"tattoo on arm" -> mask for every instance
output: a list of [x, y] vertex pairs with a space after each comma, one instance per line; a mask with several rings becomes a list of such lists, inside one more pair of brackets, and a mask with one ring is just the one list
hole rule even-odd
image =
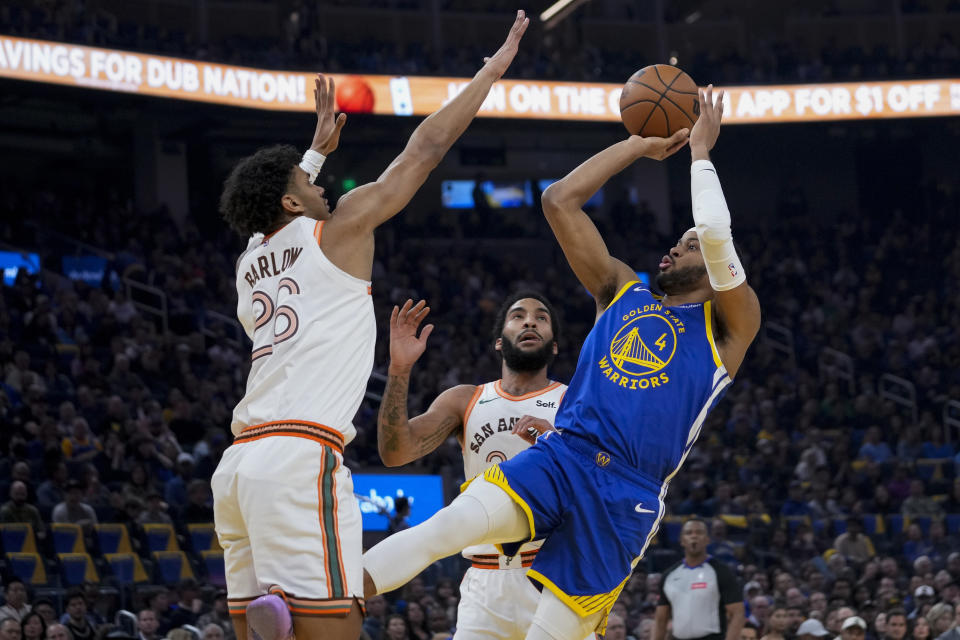
[[384, 448], [391, 451], [399, 447], [400, 431], [409, 427], [407, 412], [407, 404], [409, 381], [409, 375], [389, 375], [380, 408], [378, 423], [379, 436]]
[[457, 426], [460, 421], [454, 416], [449, 416], [444, 418], [434, 431], [426, 436], [419, 442], [418, 453], [421, 456], [431, 452], [438, 446], [447, 439], [453, 428]]

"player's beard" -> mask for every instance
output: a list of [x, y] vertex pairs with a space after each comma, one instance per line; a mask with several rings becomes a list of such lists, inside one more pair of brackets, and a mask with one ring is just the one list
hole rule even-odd
[[501, 353], [504, 361], [511, 370], [521, 372], [532, 372], [537, 371], [551, 364], [555, 357], [553, 350], [554, 342], [545, 342], [540, 348], [533, 351], [524, 351], [512, 343], [507, 337], [501, 335]]
[[670, 270], [658, 273], [655, 280], [657, 285], [660, 290], [669, 295], [678, 295], [696, 289], [703, 277], [706, 276], [706, 269], [704, 265], [680, 267], [675, 266]]

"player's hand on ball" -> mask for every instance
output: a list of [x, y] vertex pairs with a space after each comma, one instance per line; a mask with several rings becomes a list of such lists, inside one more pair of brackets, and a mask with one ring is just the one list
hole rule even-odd
[[551, 423], [543, 419], [534, 417], [529, 415], [524, 415], [512, 426], [512, 433], [520, 437], [527, 442], [531, 444], [535, 443], [538, 436], [548, 431], [554, 431], [556, 430]]
[[327, 78], [319, 73], [315, 80], [315, 88], [314, 92], [317, 123], [312, 143], [310, 148], [326, 156], [337, 149], [341, 131], [346, 121], [346, 114], [342, 113], [335, 117], [335, 84], [333, 78]]
[[520, 41], [529, 24], [529, 19], [525, 17], [525, 12], [519, 9], [514, 23], [504, 43], [496, 53], [490, 57], [484, 58], [485, 68], [491, 70], [495, 75], [495, 79], [499, 79], [504, 74], [516, 55]]
[[429, 336], [434, 329], [434, 325], [430, 324], [424, 326], [418, 338], [417, 331], [430, 309], [422, 299], [415, 306], [409, 298], [402, 307], [394, 306], [391, 316], [390, 325], [390, 353], [391, 361], [389, 367], [390, 372], [406, 373], [423, 353]]
[[646, 157], [660, 161], [674, 154], [686, 145], [689, 139], [690, 130], [685, 128], [678, 131], [668, 138], [650, 137], [642, 138], [638, 136], [632, 136], [631, 139], [637, 139], [641, 149], [640, 153], [641, 157]]
[[705, 89], [698, 89], [698, 93], [700, 105], [700, 116], [690, 132], [690, 140], [691, 152], [695, 157], [698, 153], [706, 154], [713, 148], [717, 141], [720, 129], [724, 105], [724, 91], [719, 91], [715, 102], [713, 95], [713, 88], [712, 84]]

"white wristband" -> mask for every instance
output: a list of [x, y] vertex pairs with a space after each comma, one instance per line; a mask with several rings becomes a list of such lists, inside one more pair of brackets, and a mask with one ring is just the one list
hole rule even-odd
[[713, 289], [719, 292], [732, 289], [746, 281], [746, 275], [733, 243], [731, 229], [731, 218], [714, 165], [708, 160], [696, 160], [691, 167], [691, 191], [693, 206], [693, 216], [707, 272]]
[[311, 184], [315, 181], [326, 158], [324, 155], [309, 148], [304, 154], [299, 166], [304, 171], [308, 174]]

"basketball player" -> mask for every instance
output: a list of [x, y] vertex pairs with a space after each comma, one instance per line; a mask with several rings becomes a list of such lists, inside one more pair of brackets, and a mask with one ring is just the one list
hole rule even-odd
[[[506, 460], [528, 447], [540, 433], [553, 429], [552, 422], [567, 386], [547, 378], [547, 369], [558, 351], [559, 324], [549, 300], [537, 292], [520, 292], [507, 299], [497, 314], [493, 348], [502, 355], [501, 379], [479, 385], [459, 385], [442, 392], [422, 415], [407, 419], [408, 384], [412, 367], [424, 351], [433, 326], [428, 324], [417, 338], [417, 329], [430, 311], [423, 300], [414, 305], [411, 299], [391, 313], [390, 364], [378, 421], [378, 446], [385, 465], [400, 466], [426, 455], [453, 434], [462, 444], [465, 478], [474, 478], [496, 463]], [[475, 545], [463, 550], [463, 556], [472, 562], [461, 583], [455, 640], [487, 638], [523, 639], [530, 625], [540, 595], [526, 577], [526, 568], [531, 565], [541, 543], [527, 542], [512, 557], [500, 553], [491, 545]]]
[[261, 640], [281, 640], [294, 632], [299, 638], [357, 638], [362, 617], [361, 515], [352, 490], [351, 474], [343, 465], [342, 449], [356, 435], [351, 421], [359, 406], [372, 368], [376, 331], [370, 285], [375, 228], [402, 210], [476, 114], [492, 85], [508, 68], [528, 23], [521, 10], [505, 42], [458, 96], [419, 125], [404, 150], [377, 180], [345, 194], [331, 213], [322, 189], [313, 184], [324, 158], [322, 151], [335, 148], [345, 117], [334, 118], [334, 84], [318, 75], [315, 93], [318, 122], [311, 148], [302, 156], [290, 145], [267, 148], [240, 162], [225, 182], [220, 211], [233, 228], [252, 239], [237, 264], [238, 318], [253, 341], [252, 364], [245, 395], [235, 409], [231, 428], [237, 439], [224, 455], [212, 480], [217, 533], [224, 550], [230, 608], [239, 640], [247, 640], [247, 624]]
[[543, 210], [574, 271], [596, 300], [597, 319], [581, 350], [577, 369], [556, 417], [557, 432], [547, 432], [532, 447], [484, 471], [451, 504], [420, 525], [391, 537], [364, 554], [365, 584], [368, 593], [394, 590], [436, 559], [476, 543], [500, 543], [508, 555], [517, 542], [546, 538], [527, 576], [544, 587], [527, 640], [578, 640], [594, 629], [603, 630], [608, 613], [660, 524], [667, 488], [694, 444], [707, 414], [734, 377], [760, 325], [760, 307], [733, 246], [730, 216], [709, 152], [719, 136], [723, 94], [714, 105], [712, 87], [700, 94], [701, 116], [688, 136], [692, 154], [691, 181], [694, 225], [662, 259], [656, 282], [666, 295], [656, 296], [636, 279], [635, 271], [609, 254], [602, 238], [581, 207], [609, 178], [642, 157], [664, 159], [689, 142], [686, 129], [667, 139], [631, 137], [597, 154], [543, 193]]

